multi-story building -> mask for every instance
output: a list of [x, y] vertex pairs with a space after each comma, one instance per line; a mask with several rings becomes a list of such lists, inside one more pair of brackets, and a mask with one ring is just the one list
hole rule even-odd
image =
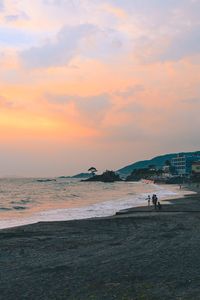
[[193, 155], [187, 155], [179, 153], [176, 157], [172, 158], [171, 163], [173, 167], [174, 167], [177, 174], [182, 176], [183, 175], [190, 175], [192, 172], [192, 164], [195, 162], [200, 161], [200, 156], [199, 154]]

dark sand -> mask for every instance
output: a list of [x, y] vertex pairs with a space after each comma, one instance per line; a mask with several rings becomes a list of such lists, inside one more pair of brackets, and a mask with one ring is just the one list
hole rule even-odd
[[155, 212], [150, 208], [131, 209], [114, 217], [88, 220], [61, 222], [48, 222], [0, 231], [0, 299], [9, 300], [39, 299], [44, 300], [64, 299], [69, 300], [88, 300], [92, 299], [107, 300], [118, 299], [123, 300], [168, 299], [200, 299], [200, 194], [193, 196], [188, 196], [183, 199], [172, 201], [173, 205], [163, 205], [163, 212]]

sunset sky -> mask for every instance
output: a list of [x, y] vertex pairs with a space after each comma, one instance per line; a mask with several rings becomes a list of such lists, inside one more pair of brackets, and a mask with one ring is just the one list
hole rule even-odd
[[0, 153], [0, 176], [47, 176], [70, 175], [86, 171], [89, 167], [94, 166], [101, 171], [105, 169], [117, 169], [138, 160], [145, 159], [161, 154], [171, 152], [200, 150], [200, 116], [200, 0], [31, 0], [0, 0], [0, 136], [1, 140]]

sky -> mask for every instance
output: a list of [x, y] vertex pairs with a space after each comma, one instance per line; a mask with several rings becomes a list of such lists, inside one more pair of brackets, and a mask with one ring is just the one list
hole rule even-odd
[[27, 0], [0, 0], [0, 176], [48, 176], [71, 175], [81, 172], [87, 172], [89, 167], [94, 166], [100, 171], [107, 169], [117, 169], [138, 160], [146, 159], [165, 153], [200, 150], [199, 128], [200, 90], [200, 0]]

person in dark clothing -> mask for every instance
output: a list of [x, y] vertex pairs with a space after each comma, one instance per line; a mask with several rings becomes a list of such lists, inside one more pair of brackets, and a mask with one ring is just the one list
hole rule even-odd
[[155, 211], [157, 209], [157, 205], [158, 199], [156, 195], [157, 194], [153, 194], [152, 199], [152, 201], [154, 205]]
[[152, 197], [152, 204], [155, 205], [155, 194], [153, 194]]

